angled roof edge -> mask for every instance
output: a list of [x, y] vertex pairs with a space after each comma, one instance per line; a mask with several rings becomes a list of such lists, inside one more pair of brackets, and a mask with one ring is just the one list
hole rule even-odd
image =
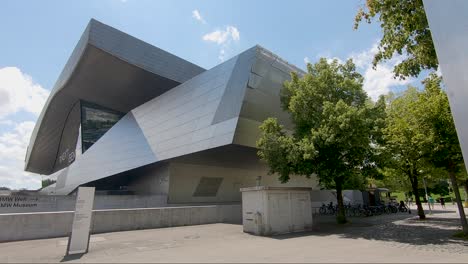
[[[137, 66], [143, 69], [180, 83], [182, 83], [206, 70], [201, 67], [159, 48], [139, 39], [96, 20], [92, 18], [89, 23], [88, 40], [89, 44], [133, 65]], [[157, 64], [147, 58], [152, 56], [159, 57], [166, 56], [171, 58], [172, 64]]]
[[279, 69], [284, 68], [290, 71], [291, 72], [293, 71], [298, 73], [302, 75], [306, 73], [305, 71], [294, 65], [290, 63], [271, 51], [258, 44], [254, 46], [260, 54], [261, 54], [274, 60], [278, 63], [276, 64], [272, 64], [272, 66]]
[[[68, 81], [73, 75], [83, 55], [90, 45], [130, 64], [149, 72], [177, 82], [182, 83], [204, 71], [205, 69], [174, 55], [107, 25], [100, 22], [94, 19], [91, 19], [72, 52], [52, 89], [50, 94], [39, 116], [32, 133], [29, 144], [27, 148], [25, 160], [25, 170], [39, 173], [43, 173], [37, 170], [30, 170], [30, 160], [44, 117], [57, 94], [66, 86]], [[171, 65], [165, 64], [156, 64], [144, 59], [149, 56], [164, 57], [172, 59], [175, 63]]]

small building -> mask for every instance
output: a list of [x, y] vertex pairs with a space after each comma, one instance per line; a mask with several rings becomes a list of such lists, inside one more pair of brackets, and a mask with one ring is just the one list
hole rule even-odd
[[382, 204], [386, 204], [390, 202], [391, 198], [389, 189], [385, 188], [370, 188], [363, 192], [362, 191], [363, 200], [365, 205], [374, 206]]
[[313, 222], [312, 216], [311, 195], [311, 188], [295, 187], [274, 187], [257, 186], [257, 187], [241, 188], [242, 196], [242, 214], [243, 228], [244, 232], [260, 235], [272, 235], [290, 233], [311, 230]]

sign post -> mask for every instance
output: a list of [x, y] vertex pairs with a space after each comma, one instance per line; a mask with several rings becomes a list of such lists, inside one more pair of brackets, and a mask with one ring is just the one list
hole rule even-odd
[[73, 220], [72, 231], [69, 237], [66, 255], [83, 254], [88, 252], [90, 235], [90, 231], [92, 220], [92, 212], [94, 201], [95, 187], [79, 187], [77, 196], [76, 203], [75, 211]]

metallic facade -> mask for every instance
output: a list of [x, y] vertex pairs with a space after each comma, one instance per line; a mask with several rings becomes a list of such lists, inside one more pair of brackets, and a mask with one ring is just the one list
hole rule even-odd
[[[424, 6], [428, 20], [441, 71], [444, 79], [443, 80], [446, 87], [450, 105], [462, 151], [465, 160], [468, 160], [468, 119], [467, 121], [468, 109], [467, 105], [468, 99], [468, 79], [466, 73], [468, 66], [468, 2], [463, 0], [439, 1], [435, 0], [424, 0]], [[465, 163], [466, 168], [468, 171], [468, 163]]]
[[[47, 156], [33, 157], [47, 150], [40, 146], [46, 142], [53, 142], [60, 147], [60, 137], [56, 134], [52, 137], [37, 132], [49, 128], [42, 117], [37, 124], [28, 153], [26, 169], [35, 172], [53, 173], [57, 177], [56, 194], [71, 194], [79, 185], [91, 185], [113, 177], [122, 177], [137, 191], [164, 194], [186, 191], [170, 198], [175, 202], [201, 202], [200, 196], [214, 196], [210, 201], [235, 201], [240, 199], [239, 187], [255, 184], [255, 177], [267, 174], [267, 168], [255, 155], [255, 142], [258, 138], [260, 122], [273, 115], [290, 127], [289, 116], [281, 109], [279, 95], [283, 83], [290, 78], [291, 70], [302, 74], [301, 70], [289, 64], [260, 46], [256, 46], [209, 70], [203, 69], [95, 21], [91, 21], [81, 40], [109, 57], [107, 63], [116, 58], [131, 68], [139, 68], [143, 81], [134, 76], [125, 85], [121, 85], [119, 94], [101, 87], [95, 87], [95, 93], [92, 98], [87, 94], [74, 94], [74, 100], [85, 100], [126, 114], [84, 153], [76, 158], [71, 165], [59, 170], [49, 164], [57, 158], [52, 152]], [[48, 116], [48, 109], [55, 107], [73, 108], [67, 99], [63, 99], [53, 92], [45, 108], [41, 116]], [[73, 75], [87, 75], [86, 71], [99, 71], [98, 66], [91, 64], [86, 67], [60, 78], [76, 79], [76, 86], [89, 85]], [[119, 100], [125, 100], [125, 89], [137, 94], [140, 100], [131, 100], [131, 104], [119, 105]], [[84, 59], [74, 53], [70, 60], [79, 65]], [[231, 194], [222, 198], [218, 197], [218, 189]], [[59, 81], [59, 90], [73, 89]], [[57, 118], [58, 124], [66, 128], [66, 119]], [[273, 178], [265, 176], [266, 181], [274, 183]], [[75, 50], [82, 50], [80, 42]], [[149, 74], [156, 75], [155, 79], [149, 78]], [[186, 186], [180, 182], [192, 182]], [[105, 99], [106, 93], [113, 94]], [[91, 52], [89, 56], [98, 56]], [[83, 93], [90, 92], [83, 88]], [[105, 75], [100, 78], [110, 77]]]

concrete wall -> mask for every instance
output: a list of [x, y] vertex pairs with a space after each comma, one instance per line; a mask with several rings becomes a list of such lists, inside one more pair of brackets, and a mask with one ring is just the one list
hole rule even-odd
[[[241, 202], [241, 196], [240, 188], [256, 186], [256, 178], [260, 175], [262, 175], [260, 184], [263, 186], [276, 187], [307, 187], [316, 188], [317, 184], [316, 179], [310, 179], [300, 176], [292, 176], [290, 181], [285, 184], [279, 183], [277, 175], [268, 175], [266, 167], [262, 166], [258, 164], [257, 169], [247, 169], [228, 167], [200, 165], [179, 163], [171, 163], [170, 168], [169, 194], [168, 199], [169, 204], [180, 203], [220, 202]], [[215, 196], [206, 196], [200, 197], [194, 196], [195, 191], [202, 177], [223, 178], [217, 193]]]
[[312, 227], [312, 217], [310, 193], [311, 188], [266, 187], [260, 186], [242, 189], [243, 226], [245, 232], [252, 233], [258, 235], [269, 235], [280, 234], [310, 230]]
[[[75, 204], [76, 196], [61, 196], [44, 195], [40, 196], [17, 196], [16, 197], [24, 198], [28, 200], [16, 202], [14, 200], [10, 202], [4, 201], [5, 197], [15, 197], [15, 196], [2, 196], [0, 204], [0, 214], [9, 213], [43, 212], [72, 211], [75, 209]], [[108, 209], [131, 208], [146, 208], [166, 206], [167, 204], [167, 195], [96, 195], [94, 202], [94, 209]], [[8, 204], [12, 205], [15, 203], [20, 206], [5, 206]]]
[[138, 194], [149, 195], [167, 195], [169, 190], [169, 164], [165, 163], [159, 164], [160, 163], [136, 169], [133, 173], [129, 173], [132, 179], [129, 184], [128, 189]]
[[333, 204], [337, 204], [336, 193], [336, 191], [326, 190], [312, 190], [311, 193], [311, 204], [313, 208], [317, 208], [321, 207], [322, 204], [328, 204], [333, 201]]
[[[189, 225], [195, 225], [215, 223], [241, 223], [241, 204], [231, 204], [229, 205], [195, 206], [185, 207], [177, 207], [130, 209], [93, 210], [92, 229], [92, 233], [98, 233], [170, 227]], [[38, 239], [67, 236], [71, 230], [73, 218], [73, 212], [66, 212], [31, 213], [11, 214], [0, 214], [0, 242], [34, 239]]]
[[[312, 208], [314, 208], [314, 212], [317, 213], [319, 208], [324, 204], [328, 205], [331, 201], [335, 205], [337, 204], [336, 191], [334, 190], [311, 190], [311, 200]], [[362, 192], [358, 190], [343, 190], [343, 199], [345, 204], [349, 203], [353, 205], [364, 204]]]

